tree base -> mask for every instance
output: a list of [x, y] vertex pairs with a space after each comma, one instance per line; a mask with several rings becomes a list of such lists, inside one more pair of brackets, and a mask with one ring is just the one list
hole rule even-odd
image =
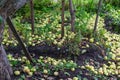
[[10, 77], [13, 73], [12, 69], [7, 58], [6, 53], [2, 45], [0, 47], [0, 80], [11, 80], [11, 77]]

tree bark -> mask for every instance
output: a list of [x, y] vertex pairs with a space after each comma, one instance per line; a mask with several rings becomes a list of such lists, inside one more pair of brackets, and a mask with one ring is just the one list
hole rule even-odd
[[94, 26], [93, 34], [95, 35], [95, 34], [97, 27], [97, 26], [99, 15], [102, 2], [102, 0], [99, 0], [98, 7], [96, 14], [96, 18]]
[[9, 62], [7, 58], [6, 53], [2, 45], [2, 39], [5, 23], [4, 25], [5, 20], [4, 19], [6, 18], [1, 15], [3, 14], [0, 15], [3, 19], [2, 18], [2, 23], [0, 25], [0, 80], [11, 80], [11, 77], [9, 77], [13, 74], [12, 69], [10, 66]]
[[7, 58], [6, 53], [2, 45], [2, 40], [5, 24], [5, 22], [6, 18], [15, 13], [15, 11], [16, 11], [20, 8], [25, 5], [26, 1], [27, 2], [31, 0], [0, 0], [0, 15], [2, 18], [2, 20], [0, 24], [0, 80], [12, 80], [10, 76], [13, 74], [12, 69]]
[[6, 15], [7, 17], [14, 14], [17, 10], [24, 6], [28, 1], [32, 1], [30, 0], [4, 0], [0, 1], [1, 6], [0, 4], [0, 13], [3, 12], [1, 13], [6, 13]]
[[34, 5], [33, 0], [31, 0], [30, 3], [31, 15], [31, 22], [32, 34], [34, 34], [34, 21], [35, 23], [34, 18]]
[[74, 32], [75, 30], [75, 26], [74, 28], [75, 24], [75, 9], [74, 11], [72, 0], [69, 0], [69, 7], [71, 18], [71, 31]]
[[65, 0], [62, 0], [62, 11], [61, 18], [62, 22], [61, 27], [61, 38], [65, 37], [64, 36], [64, 17], [65, 5]]

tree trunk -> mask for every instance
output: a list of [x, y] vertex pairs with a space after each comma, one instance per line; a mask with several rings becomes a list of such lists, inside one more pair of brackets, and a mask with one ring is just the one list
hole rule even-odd
[[74, 32], [75, 30], [75, 26], [74, 28], [75, 24], [75, 9], [74, 11], [72, 0], [69, 0], [69, 6], [71, 18], [71, 31]]
[[1, 24], [0, 25], [0, 80], [11, 80], [10, 74], [11, 76], [13, 74], [12, 69], [10, 66], [10, 65], [7, 58], [6, 53], [1, 43], [2, 43], [2, 39], [4, 28], [4, 23], [5, 21], [2, 15], [1, 15], [3, 19], [2, 20]]
[[6, 18], [13, 14], [14, 14], [14, 12], [18, 10], [20, 8], [25, 5], [26, 1], [27, 2], [31, 0], [0, 0], [0, 16], [2, 17], [2, 21], [0, 23], [0, 80], [12, 80], [10, 76], [13, 74], [12, 69], [10, 66], [9, 62], [7, 58], [6, 53], [2, 45], [2, 40], [5, 24], [5, 22]]
[[34, 5], [33, 0], [31, 0], [30, 3], [31, 15], [31, 22], [32, 34], [34, 34], [34, 21], [35, 23], [34, 18]]
[[3, 12], [1, 13], [6, 13], [6, 15], [7, 17], [14, 14], [17, 10], [24, 6], [28, 1], [32, 1], [30, 0], [1, 0], [0, 3], [0, 13]]
[[65, 5], [65, 0], [62, 0], [62, 12], [61, 17], [62, 21], [61, 28], [61, 38], [65, 37], [64, 36], [64, 17]]
[[102, 4], [102, 0], [99, 0], [98, 7], [96, 14], [96, 18], [95, 21], [93, 33], [95, 36], [95, 34], [97, 27], [98, 20], [100, 12], [101, 4]]

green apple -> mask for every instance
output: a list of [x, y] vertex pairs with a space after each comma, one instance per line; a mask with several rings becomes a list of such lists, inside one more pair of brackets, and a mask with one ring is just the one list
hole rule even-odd
[[59, 74], [59, 72], [54, 72], [54, 76], [58, 76]]
[[36, 68], [34, 67], [30, 69], [32, 70], [30, 71], [35, 72], [36, 70]]
[[43, 72], [44, 74], [48, 74], [48, 70], [44, 69]]
[[78, 77], [73, 77], [73, 80], [79, 80]]
[[85, 69], [85, 66], [82, 66], [79, 68], [84, 69]]
[[14, 71], [14, 74], [18, 76], [19, 74], [20, 76], [20, 71]]
[[99, 74], [103, 74], [103, 69], [102, 68], [98, 68], [100, 69], [98, 70]]
[[86, 46], [88, 49], [90, 47], [88, 43]]
[[55, 67], [58, 63], [55, 61], [51, 63], [54, 65]]
[[43, 59], [43, 56], [38, 57], [41, 59]]
[[23, 70], [24, 72], [29, 73], [30, 71], [30, 70], [26, 65]]
[[108, 60], [108, 57], [106, 56], [105, 55], [104, 60]]
[[88, 40], [92, 43], [94, 42], [94, 38], [90, 38], [92, 39]]
[[75, 68], [71, 68], [71, 71], [75, 71]]
[[28, 73], [30, 77], [31, 76], [33, 75], [33, 72], [30, 72]]

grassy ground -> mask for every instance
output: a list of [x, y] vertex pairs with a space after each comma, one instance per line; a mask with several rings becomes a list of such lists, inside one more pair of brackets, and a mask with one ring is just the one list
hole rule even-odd
[[[13, 19], [13, 21], [20, 35], [24, 42], [28, 47], [36, 64], [37, 65], [33, 65], [27, 60], [18, 44], [14, 37], [12, 37], [10, 41], [9, 37], [10, 38], [8, 34], [8, 28], [5, 30], [3, 43], [7, 51], [8, 57], [9, 60], [14, 71], [14, 77], [13, 75], [14, 80], [73, 80], [119, 80], [120, 76], [120, 42], [120, 38], [119, 31], [115, 31], [120, 27], [116, 27], [114, 26], [119, 26], [119, 24], [114, 25], [116, 21], [119, 21], [119, 16], [117, 16], [119, 12], [119, 8], [116, 12], [116, 9], [114, 14], [114, 10], [108, 13], [113, 13], [111, 14], [106, 13], [99, 17], [99, 21], [98, 25], [97, 32], [94, 36], [92, 32], [93, 28], [95, 19], [95, 14], [79, 9], [76, 13], [76, 33], [74, 33], [70, 32], [70, 25], [66, 22], [65, 31], [65, 36], [61, 41], [60, 39], [61, 27], [61, 23], [60, 25], [61, 19], [60, 12], [57, 12], [53, 11], [44, 13], [39, 11], [35, 11], [35, 34], [33, 35], [31, 34], [31, 30], [29, 20], [30, 19], [22, 18], [22, 16], [18, 16]], [[66, 21], [70, 20], [69, 19], [69, 14], [66, 10], [65, 14], [66, 18]], [[106, 17], [110, 19], [106, 20]], [[110, 28], [115, 28], [113, 29]]]

